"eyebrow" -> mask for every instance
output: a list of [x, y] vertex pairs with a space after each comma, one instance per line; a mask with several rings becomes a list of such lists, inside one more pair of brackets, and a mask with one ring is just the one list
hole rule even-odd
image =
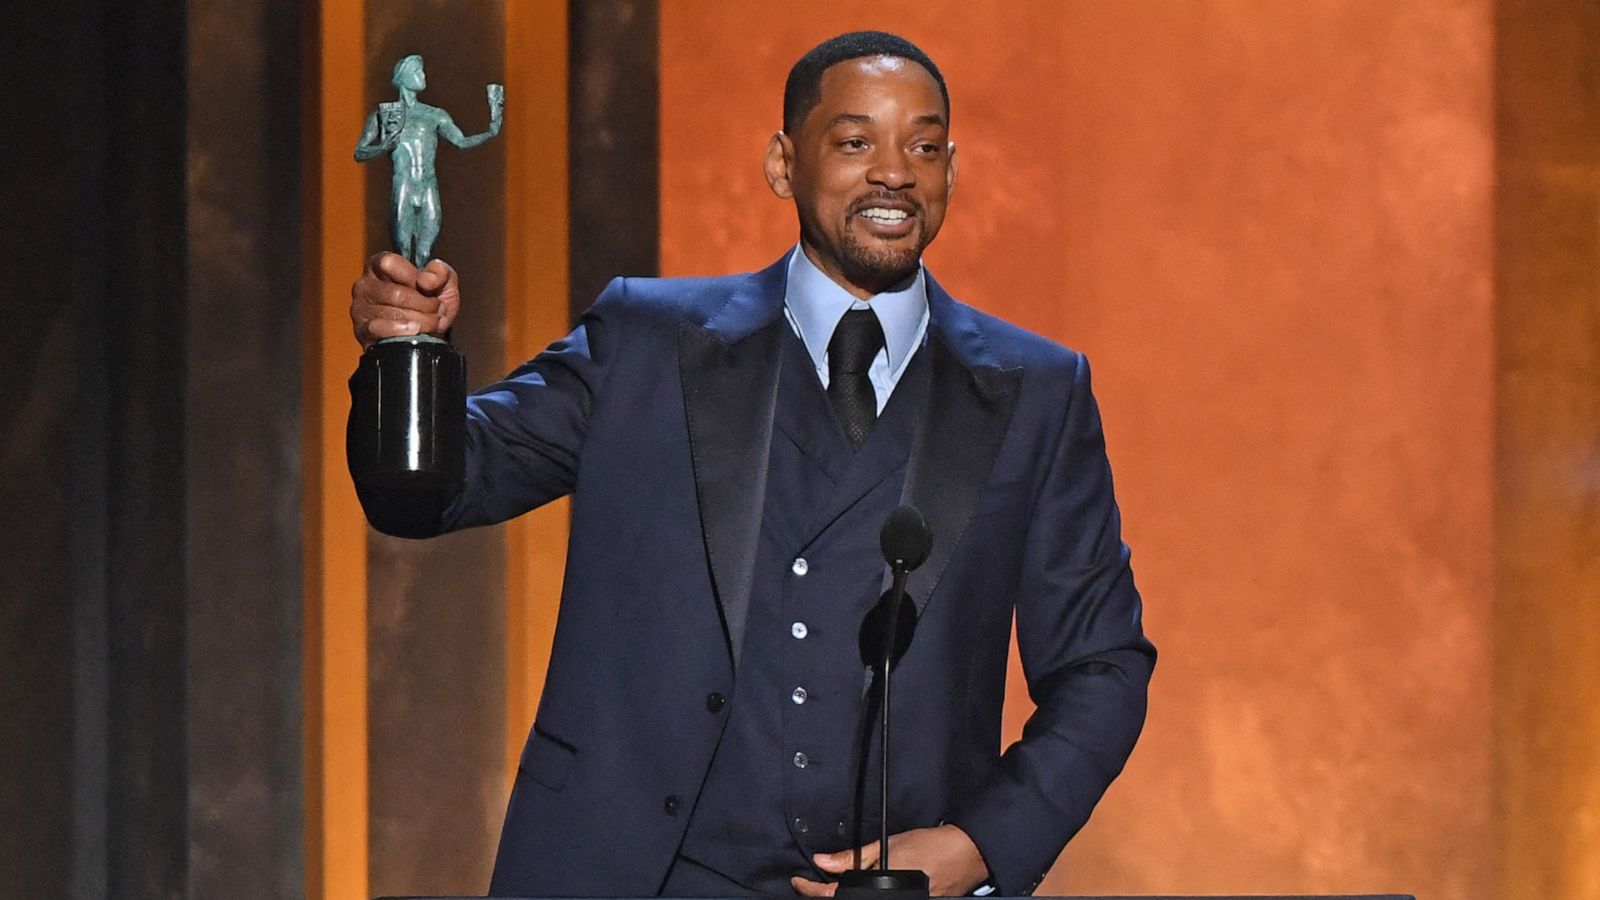
[[842, 124], [870, 124], [874, 121], [871, 116], [863, 114], [844, 113], [837, 116], [829, 123], [830, 127]]
[[[872, 116], [858, 113], [844, 113], [837, 116], [829, 123], [829, 127], [845, 124], [871, 124], [875, 121]], [[919, 116], [913, 120], [913, 124], [918, 126], [931, 125], [946, 126], [944, 115], [930, 113]]]

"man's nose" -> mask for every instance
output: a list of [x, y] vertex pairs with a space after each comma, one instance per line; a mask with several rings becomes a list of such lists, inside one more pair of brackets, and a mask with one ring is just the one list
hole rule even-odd
[[894, 150], [885, 150], [876, 154], [872, 165], [865, 175], [869, 182], [889, 190], [900, 190], [913, 186], [915, 179], [909, 159], [901, 152]]

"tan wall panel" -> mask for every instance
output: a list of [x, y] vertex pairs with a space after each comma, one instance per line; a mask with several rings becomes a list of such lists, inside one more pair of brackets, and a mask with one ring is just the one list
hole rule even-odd
[[927, 260], [955, 294], [1090, 353], [1151, 632], [1161, 649], [1148, 730], [1125, 775], [1041, 890], [1059, 892], [1409, 890], [1435, 898], [1487, 897], [1491, 889], [1490, 622], [1492, 580], [1491, 31], [1488, 3], [1144, 3], [884, 2], [864, 16], [855, 4], [813, 5], [799, 24], [762, 6], [668, 2], [662, 6], [662, 268], [667, 275], [745, 270], [768, 263], [794, 241], [792, 210], [767, 193], [759, 153], [778, 122], [783, 77], [794, 58], [821, 38], [855, 27], [897, 30], [923, 45], [946, 70], [963, 169], [946, 230]]

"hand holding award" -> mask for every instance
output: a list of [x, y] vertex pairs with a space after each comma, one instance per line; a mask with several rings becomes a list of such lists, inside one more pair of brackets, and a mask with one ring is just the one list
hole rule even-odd
[[366, 348], [352, 386], [352, 412], [347, 442], [352, 472], [358, 485], [435, 489], [460, 484], [464, 473], [465, 359], [446, 338], [459, 310], [459, 285], [454, 269], [430, 256], [441, 227], [442, 213], [435, 164], [440, 137], [461, 149], [476, 147], [498, 134], [503, 124], [504, 88], [496, 83], [486, 88], [491, 118], [489, 130], [467, 137], [444, 110], [421, 102], [417, 94], [427, 86], [422, 57], [411, 54], [395, 64], [392, 79], [400, 99], [383, 103], [367, 120], [354, 153], [358, 163], [387, 155], [393, 166], [390, 227], [395, 251], [374, 255], [352, 289], [351, 316], [356, 338]]

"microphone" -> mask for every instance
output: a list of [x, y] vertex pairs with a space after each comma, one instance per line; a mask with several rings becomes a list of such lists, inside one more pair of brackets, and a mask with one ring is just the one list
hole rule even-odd
[[916, 625], [915, 605], [904, 591], [906, 575], [925, 562], [931, 550], [932, 540], [931, 532], [919, 511], [912, 506], [900, 506], [888, 516], [880, 532], [880, 548], [893, 576], [892, 586], [868, 614], [859, 633], [859, 650], [863, 665], [877, 670], [888, 656], [890, 666], [897, 665], [909, 647]]
[[932, 546], [932, 534], [922, 515], [916, 508], [909, 506], [899, 506], [888, 516], [880, 532], [880, 545], [885, 561], [894, 569], [903, 569], [906, 573], [915, 570], [926, 561]]
[[[932, 534], [920, 512], [911, 506], [900, 506], [888, 516], [880, 532], [880, 546], [892, 576], [891, 586], [863, 623], [859, 644], [864, 664], [876, 670], [874, 679], [880, 688], [879, 698], [881, 737], [880, 852], [877, 870], [854, 869], [841, 874], [837, 895], [840, 900], [871, 898], [878, 900], [920, 900], [929, 896], [929, 879], [922, 870], [890, 870], [889, 861], [888, 799], [890, 782], [890, 672], [909, 647], [916, 623], [915, 604], [905, 592], [908, 573], [926, 562], [932, 547]], [[858, 831], [862, 779], [857, 780]], [[864, 762], [868, 743], [861, 743]]]

